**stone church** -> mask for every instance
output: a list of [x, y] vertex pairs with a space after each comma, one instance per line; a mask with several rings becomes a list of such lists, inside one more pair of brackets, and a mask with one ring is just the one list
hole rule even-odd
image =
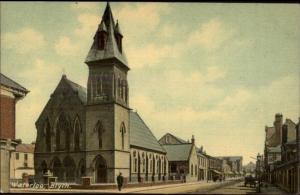
[[93, 43], [87, 56], [85, 62], [89, 69], [89, 74], [87, 82], [87, 88], [83, 87], [68, 79], [66, 75], [62, 77], [36, 122], [37, 133], [34, 162], [35, 166], [36, 180], [41, 181], [45, 173], [50, 171], [60, 182], [80, 182], [82, 176], [91, 178], [92, 183], [115, 183], [117, 175], [121, 172], [128, 182], [143, 181], [155, 181], [167, 179], [168, 171], [168, 162], [165, 149], [159, 144], [156, 138], [137, 112], [132, 111], [129, 106], [129, 87], [127, 79], [127, 74], [130, 69], [123, 49], [122, 42], [123, 35], [117, 22], [115, 23], [109, 3], [107, 4], [104, 14], [93, 39]]

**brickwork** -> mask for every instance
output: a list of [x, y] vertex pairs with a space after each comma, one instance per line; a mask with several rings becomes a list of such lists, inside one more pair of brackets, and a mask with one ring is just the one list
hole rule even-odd
[[15, 139], [15, 99], [12, 97], [1, 95], [0, 98], [0, 108], [1, 106], [0, 113], [0, 138], [13, 139]]

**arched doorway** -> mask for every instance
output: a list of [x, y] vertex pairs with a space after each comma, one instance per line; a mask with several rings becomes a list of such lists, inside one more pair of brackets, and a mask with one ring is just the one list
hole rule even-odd
[[53, 176], [57, 177], [58, 182], [59, 181], [63, 181], [64, 178], [63, 177], [64, 172], [61, 161], [57, 158], [59, 157], [54, 157], [53, 161], [52, 162], [52, 168]]
[[96, 158], [95, 165], [95, 182], [98, 183], [106, 183], [107, 181], [107, 165], [105, 159], [100, 155], [99, 154]]
[[81, 159], [78, 165], [78, 167], [77, 174], [79, 179], [84, 176], [85, 176], [85, 171], [86, 167], [85, 169], [85, 163], [83, 159]]
[[40, 168], [40, 170], [42, 174], [42, 175], [46, 174], [48, 170], [47, 165], [45, 161], [42, 161]]
[[76, 166], [74, 161], [70, 156], [66, 156], [68, 157], [65, 157], [63, 162], [65, 171], [65, 181], [68, 182], [74, 182], [75, 180]]

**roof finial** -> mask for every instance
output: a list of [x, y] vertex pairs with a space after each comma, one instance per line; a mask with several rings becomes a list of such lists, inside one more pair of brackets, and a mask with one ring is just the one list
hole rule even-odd
[[62, 77], [65, 78], [66, 78], [65, 69], [63, 66], [62, 71]]

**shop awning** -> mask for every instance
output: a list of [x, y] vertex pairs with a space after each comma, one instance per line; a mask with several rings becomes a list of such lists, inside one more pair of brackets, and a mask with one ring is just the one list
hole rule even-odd
[[217, 174], [222, 174], [220, 171], [216, 170], [213, 169], [212, 171]]

